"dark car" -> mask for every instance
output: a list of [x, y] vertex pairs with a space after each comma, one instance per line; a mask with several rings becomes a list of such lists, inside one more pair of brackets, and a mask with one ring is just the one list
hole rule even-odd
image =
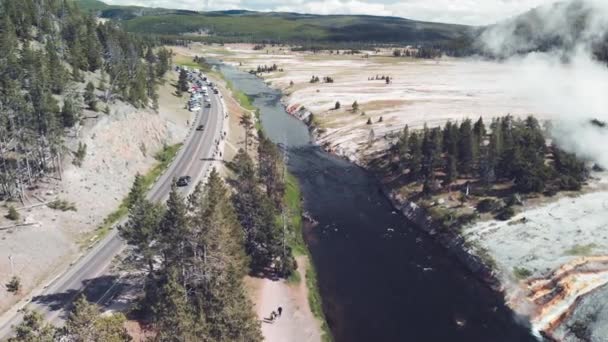
[[206, 108], [211, 108], [211, 103], [209, 102], [208, 101], [205, 105]]
[[179, 178], [176, 183], [178, 187], [179, 186], [182, 187], [187, 186], [189, 185], [192, 179], [190, 176], [183, 176]]
[[205, 125], [200, 125], [195, 129], [198, 131], [203, 131], [205, 127]]

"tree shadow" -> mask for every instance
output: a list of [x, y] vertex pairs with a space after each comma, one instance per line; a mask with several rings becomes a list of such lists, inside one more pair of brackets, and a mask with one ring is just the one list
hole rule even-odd
[[64, 292], [48, 294], [37, 296], [32, 299], [33, 303], [46, 307], [51, 311], [57, 311], [66, 310], [62, 314], [62, 318], [66, 318], [71, 308], [72, 303], [78, 296], [83, 295], [88, 302], [104, 305], [125, 287], [128, 284], [114, 275], [108, 275], [82, 281], [83, 289], [79, 290], [71, 289]]

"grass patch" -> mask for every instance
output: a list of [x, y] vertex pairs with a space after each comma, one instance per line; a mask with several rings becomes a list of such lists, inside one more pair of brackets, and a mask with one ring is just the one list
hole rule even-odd
[[519, 280], [522, 280], [527, 278], [531, 276], [532, 274], [533, 273], [529, 270], [525, 268], [521, 267], [514, 267], [513, 269], [513, 273], [515, 277]]
[[193, 58], [191, 57], [177, 54], [173, 56], [173, 62], [178, 65], [181, 66], [187, 66], [185, 67], [200, 69], [201, 65], [193, 61]]
[[319, 293], [316, 271], [312, 265], [312, 261], [309, 256], [309, 260], [311, 260], [311, 262], [306, 272], [306, 284], [309, 291], [308, 294], [308, 299], [311, 310], [314, 316], [321, 321], [322, 335], [322, 341], [327, 342], [332, 342], [333, 338], [328, 326], [326, 320], [322, 307], [322, 299]]
[[47, 204], [48, 207], [55, 210], [59, 210], [64, 212], [69, 211], [77, 211], [75, 204], [67, 201], [65, 200], [57, 199]]
[[307, 254], [307, 248], [304, 242], [302, 234], [302, 219], [301, 196], [301, 191], [298, 183], [296, 179], [292, 174], [288, 173], [286, 180], [286, 188], [284, 197], [284, 201], [287, 208], [289, 224], [291, 228], [292, 235], [289, 240], [289, 244], [295, 256]]
[[586, 256], [591, 255], [593, 251], [597, 246], [596, 244], [592, 243], [585, 245], [575, 245], [566, 251], [565, 254], [571, 256]]
[[[154, 184], [157, 179], [168, 167], [183, 144], [180, 143], [175, 145], [167, 145], [155, 155], [155, 159], [159, 162], [143, 176], [142, 176], [145, 187], [148, 189]], [[92, 233], [93, 237], [88, 237], [84, 239], [84, 243], [87, 244], [94, 238], [98, 240], [102, 238], [109, 233], [113, 226], [128, 214], [128, 205], [127, 205], [126, 196], [122, 201], [118, 208], [107, 216], [99, 227]]]
[[231, 91], [233, 98], [244, 108], [253, 112], [256, 108], [253, 104], [252, 98], [243, 92], [239, 90], [234, 87], [231, 81], [224, 78], [225, 80], [227, 89]]
[[297, 271], [293, 271], [287, 279], [287, 281], [289, 284], [296, 285], [300, 283], [301, 281], [300, 273]]
[[[288, 210], [288, 219], [292, 234], [289, 240], [289, 245], [291, 248], [294, 256], [306, 255], [309, 261], [309, 264], [305, 274], [308, 291], [308, 299], [311, 311], [316, 318], [321, 322], [322, 334], [322, 340], [325, 342], [332, 342], [333, 338], [326, 321], [322, 306], [322, 299], [319, 292], [316, 272], [308, 249], [304, 241], [302, 231], [302, 221], [301, 190], [297, 179], [289, 172], [286, 178], [286, 189], [284, 197], [284, 202]], [[289, 283], [298, 283], [301, 281], [299, 272], [295, 271], [288, 279]]]

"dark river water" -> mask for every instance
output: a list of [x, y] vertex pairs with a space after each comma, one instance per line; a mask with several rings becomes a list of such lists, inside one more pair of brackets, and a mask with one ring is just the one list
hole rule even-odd
[[503, 299], [475, 278], [444, 249], [400, 215], [396, 214], [387, 199], [380, 192], [377, 182], [362, 169], [350, 163], [330, 155], [311, 145], [307, 126], [287, 114], [280, 102], [281, 93], [266, 86], [262, 80], [230, 66], [220, 65], [221, 71], [235, 86], [253, 98], [255, 106], [260, 108], [262, 124], [266, 133], [273, 141], [289, 146], [289, 169], [301, 183], [305, 209], [320, 223], [315, 227], [305, 229], [305, 239], [310, 249], [317, 272], [323, 308], [336, 342], [381, 341], [444, 342], [448, 341], [483, 342], [503, 341], [508, 342], [535, 341], [527, 328], [517, 324], [512, 312], [504, 305]]

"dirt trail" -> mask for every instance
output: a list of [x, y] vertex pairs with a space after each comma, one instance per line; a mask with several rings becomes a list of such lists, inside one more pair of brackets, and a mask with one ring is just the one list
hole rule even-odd
[[[306, 286], [305, 276], [308, 265], [307, 257], [297, 257], [298, 269], [301, 281], [296, 284], [290, 284], [283, 280], [276, 280], [255, 278], [248, 281], [249, 285], [255, 289], [255, 298], [256, 312], [262, 323], [262, 332], [266, 342], [312, 342], [321, 341], [321, 327], [319, 321], [312, 315], [308, 301], [308, 290]], [[279, 306], [283, 308], [282, 316], [272, 322], [268, 320], [272, 311], [276, 311]]]

